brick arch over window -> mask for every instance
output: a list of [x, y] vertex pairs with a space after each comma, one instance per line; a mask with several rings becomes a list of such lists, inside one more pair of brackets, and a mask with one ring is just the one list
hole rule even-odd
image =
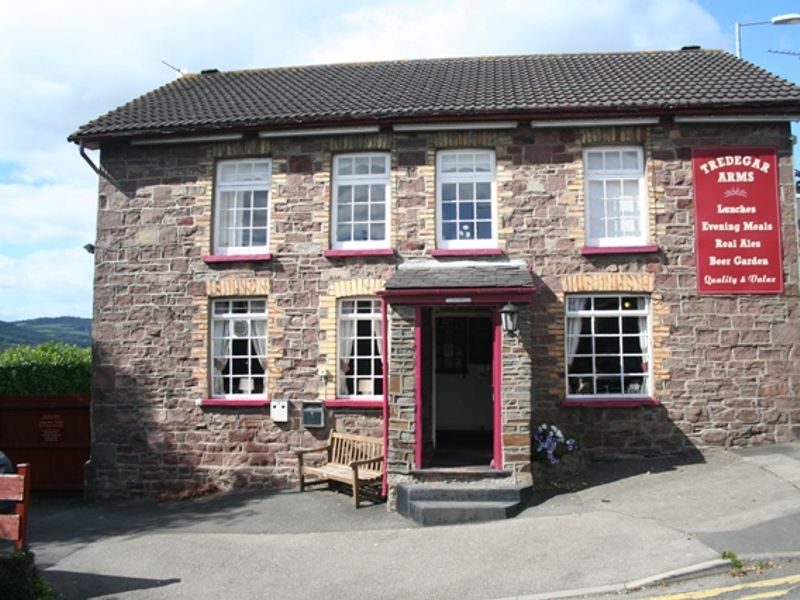
[[355, 297], [369, 297], [384, 289], [385, 281], [380, 279], [351, 279], [331, 283], [328, 290], [328, 294], [320, 297], [320, 357], [321, 363], [320, 368], [324, 368], [327, 374], [327, 385], [320, 387], [320, 400], [332, 400], [336, 398], [337, 348], [337, 304], [340, 299]]

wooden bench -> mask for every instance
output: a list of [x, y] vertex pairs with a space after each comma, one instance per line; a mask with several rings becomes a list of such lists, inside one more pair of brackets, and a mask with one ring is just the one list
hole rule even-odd
[[30, 464], [17, 464], [17, 474], [10, 474], [0, 475], [0, 505], [7, 501], [16, 502], [15, 514], [0, 514], [0, 538], [14, 541], [15, 550], [22, 551], [27, 547], [27, 522], [31, 483], [31, 477]]
[[[299, 488], [302, 493], [306, 485], [305, 477], [309, 475], [320, 478], [310, 483], [335, 481], [352, 486], [355, 507], [358, 508], [362, 495], [366, 489], [381, 481], [384, 460], [383, 451], [383, 440], [378, 438], [340, 433], [332, 431], [327, 444], [322, 447], [297, 450], [298, 464]], [[304, 456], [309, 453], [318, 453], [326, 451], [327, 461], [321, 466], [304, 465]]]

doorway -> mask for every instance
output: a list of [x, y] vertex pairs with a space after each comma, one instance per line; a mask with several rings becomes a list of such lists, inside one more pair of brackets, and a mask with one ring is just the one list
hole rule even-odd
[[494, 457], [494, 426], [495, 408], [493, 379], [494, 339], [495, 332], [492, 309], [455, 310], [442, 308], [434, 310], [432, 328], [433, 338], [432, 393], [431, 454], [428, 463], [429, 467], [490, 467]]

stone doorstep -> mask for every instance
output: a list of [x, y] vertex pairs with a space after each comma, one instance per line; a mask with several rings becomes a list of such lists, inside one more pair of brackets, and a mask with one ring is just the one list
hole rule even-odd
[[532, 494], [532, 488], [528, 486], [504, 484], [489, 485], [484, 481], [477, 484], [437, 482], [433, 483], [400, 483], [397, 488], [397, 512], [424, 526], [490, 521], [512, 517], [519, 513]]

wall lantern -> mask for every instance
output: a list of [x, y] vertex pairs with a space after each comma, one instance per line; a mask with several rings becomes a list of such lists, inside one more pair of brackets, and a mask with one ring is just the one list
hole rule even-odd
[[518, 321], [519, 309], [513, 304], [509, 302], [500, 309], [501, 323], [503, 331], [510, 334], [515, 334], [518, 330]]

